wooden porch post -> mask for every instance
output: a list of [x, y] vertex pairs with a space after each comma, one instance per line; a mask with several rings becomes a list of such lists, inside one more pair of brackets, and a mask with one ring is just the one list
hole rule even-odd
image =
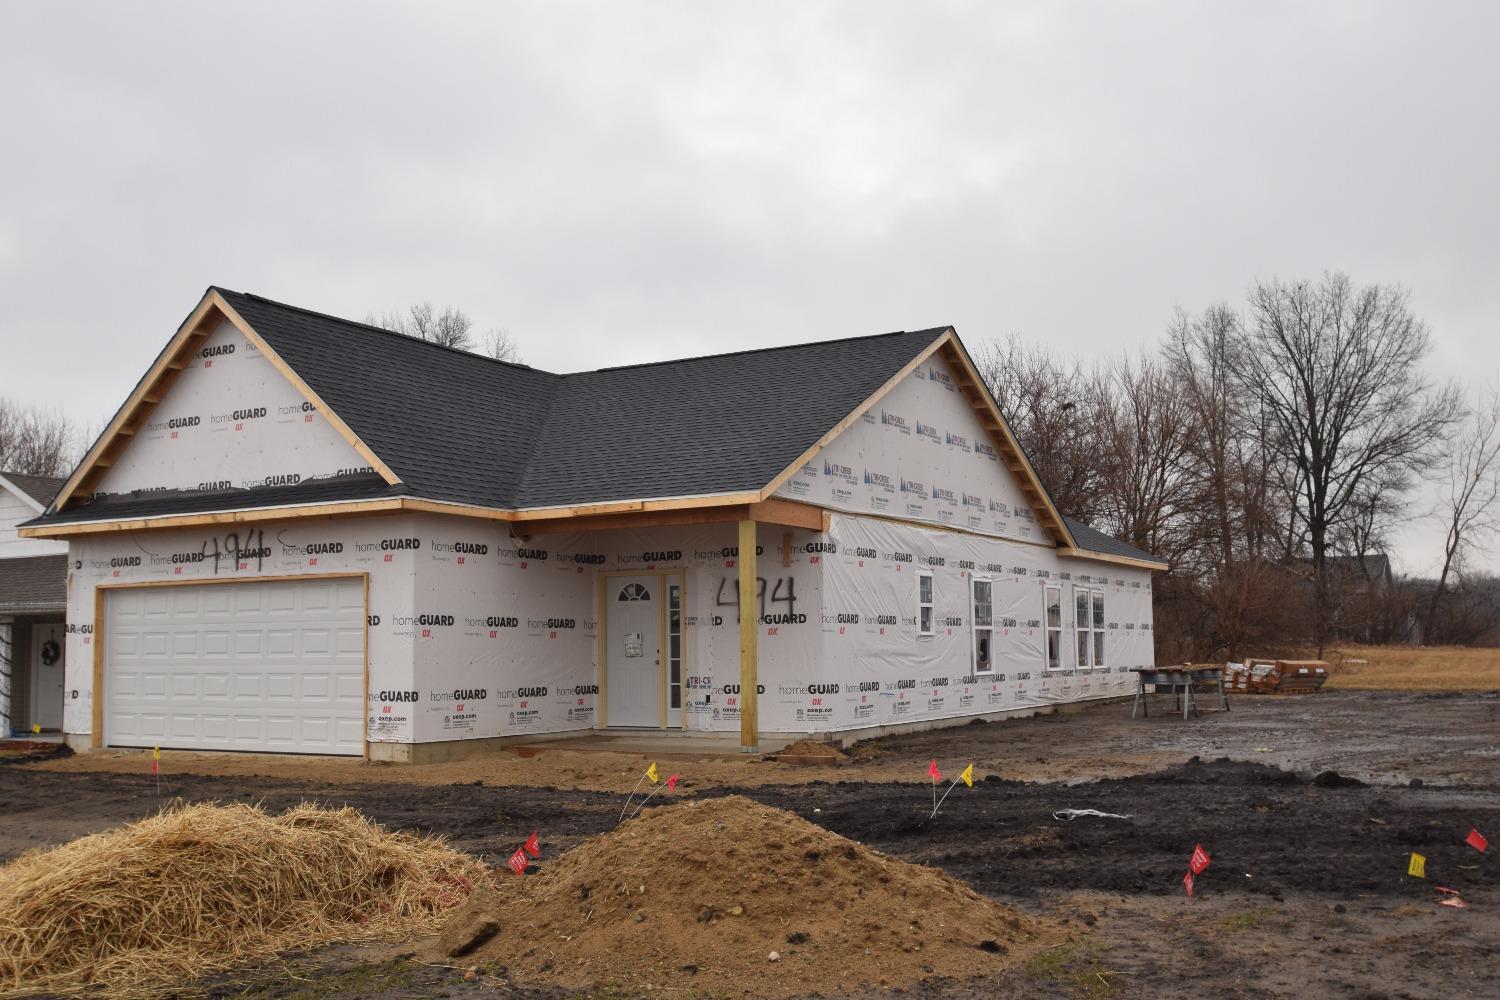
[[738, 524], [738, 569], [739, 591], [738, 598], [740, 657], [740, 689], [739, 698], [742, 752], [753, 753], [758, 751], [758, 680], [757, 521], [741, 520]]

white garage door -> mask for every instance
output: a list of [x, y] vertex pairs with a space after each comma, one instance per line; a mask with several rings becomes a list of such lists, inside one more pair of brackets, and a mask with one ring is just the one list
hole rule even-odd
[[363, 753], [364, 628], [363, 581], [356, 579], [309, 579], [275, 582], [130, 588], [109, 591], [106, 598], [105, 743], [112, 746], [340, 754]]

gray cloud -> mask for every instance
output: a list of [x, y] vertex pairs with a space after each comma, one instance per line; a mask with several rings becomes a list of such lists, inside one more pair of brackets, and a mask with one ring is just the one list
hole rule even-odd
[[[482, 324], [510, 327], [530, 364], [561, 370], [952, 322], [969, 342], [1013, 332], [1088, 357], [1154, 343], [1174, 308], [1240, 300], [1252, 279], [1346, 269], [1361, 281], [1402, 281], [1438, 337], [1433, 375], [1477, 380], [1500, 372], [1499, 200], [1496, 196], [1499, 7], [1487, 4], [890, 4], [72, 4], [44, 2], [0, 6], [0, 335], [4, 339], [2, 393], [29, 402], [52, 402], [91, 422], [107, 416], [209, 282], [356, 317], [424, 298], [463, 306]], [[1432, 530], [1416, 527], [1402, 545], [1409, 566], [1431, 562]]]

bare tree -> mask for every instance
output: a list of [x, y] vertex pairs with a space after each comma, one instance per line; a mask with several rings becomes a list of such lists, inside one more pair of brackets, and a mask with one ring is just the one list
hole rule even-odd
[[369, 314], [365, 320], [369, 324], [442, 346], [467, 351], [474, 350], [472, 330], [473, 322], [463, 311], [448, 305], [439, 313], [429, 301], [411, 305], [406, 313]]
[[1429, 599], [1424, 619], [1424, 635], [1433, 635], [1439, 606], [1452, 571], [1464, 566], [1466, 556], [1482, 541], [1500, 529], [1500, 388], [1494, 388], [1467, 413], [1448, 456], [1446, 475], [1447, 496], [1441, 509], [1447, 526], [1442, 567]]
[[1095, 398], [1090, 409], [1095, 418], [1089, 432], [1101, 434], [1105, 445], [1102, 457], [1102, 505], [1105, 520], [1123, 540], [1171, 560], [1181, 544], [1180, 534], [1172, 529], [1180, 522], [1190, 495], [1190, 484], [1184, 469], [1194, 426], [1192, 413], [1165, 363], [1143, 356], [1136, 362], [1122, 357], [1094, 387]]
[[36, 407], [23, 407], [5, 398], [0, 398], [0, 470], [32, 475], [61, 476], [68, 474], [77, 458], [79, 450], [79, 430], [69, 418], [59, 412]]
[[1088, 522], [1102, 515], [1102, 438], [1092, 430], [1090, 408], [1098, 396], [1095, 388], [1099, 376], [1085, 372], [1080, 364], [1062, 362], [1043, 349], [1027, 346], [1014, 337], [982, 345], [976, 360], [977, 367], [1040, 479], [1059, 508], [1068, 515]]
[[481, 354], [496, 360], [511, 363], [520, 363], [519, 346], [506, 327], [491, 328], [485, 335]]
[[1250, 293], [1251, 327], [1242, 332], [1240, 348], [1230, 355], [1236, 376], [1257, 399], [1270, 419], [1273, 443], [1293, 473], [1295, 519], [1305, 528], [1316, 579], [1314, 639], [1321, 653], [1326, 642], [1331, 614], [1327, 558], [1335, 530], [1371, 482], [1396, 470], [1421, 471], [1433, 465], [1437, 444], [1461, 409], [1455, 389], [1434, 389], [1418, 369], [1431, 348], [1428, 330], [1410, 311], [1407, 294], [1397, 287], [1377, 285], [1356, 288], [1348, 276], [1337, 272], [1316, 283], [1259, 282]]

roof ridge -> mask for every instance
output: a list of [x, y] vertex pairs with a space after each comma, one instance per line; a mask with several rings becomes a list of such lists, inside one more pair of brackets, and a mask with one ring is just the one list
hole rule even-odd
[[373, 324], [352, 320], [252, 293], [236, 291], [222, 286], [209, 286], [222, 294], [232, 295], [332, 322], [397, 338], [466, 357], [475, 358], [519, 370], [534, 372], [559, 378], [558, 373], [551, 372], [522, 363], [505, 361], [479, 353], [432, 342]]
[[560, 374], [562, 378], [605, 372], [611, 372], [755, 354], [762, 354], [836, 344], [921, 334], [932, 334], [934, 338], [954, 328], [950, 325], [908, 331], [902, 330], [882, 333], [830, 338], [757, 348], [752, 348], [650, 362], [642, 362]]

